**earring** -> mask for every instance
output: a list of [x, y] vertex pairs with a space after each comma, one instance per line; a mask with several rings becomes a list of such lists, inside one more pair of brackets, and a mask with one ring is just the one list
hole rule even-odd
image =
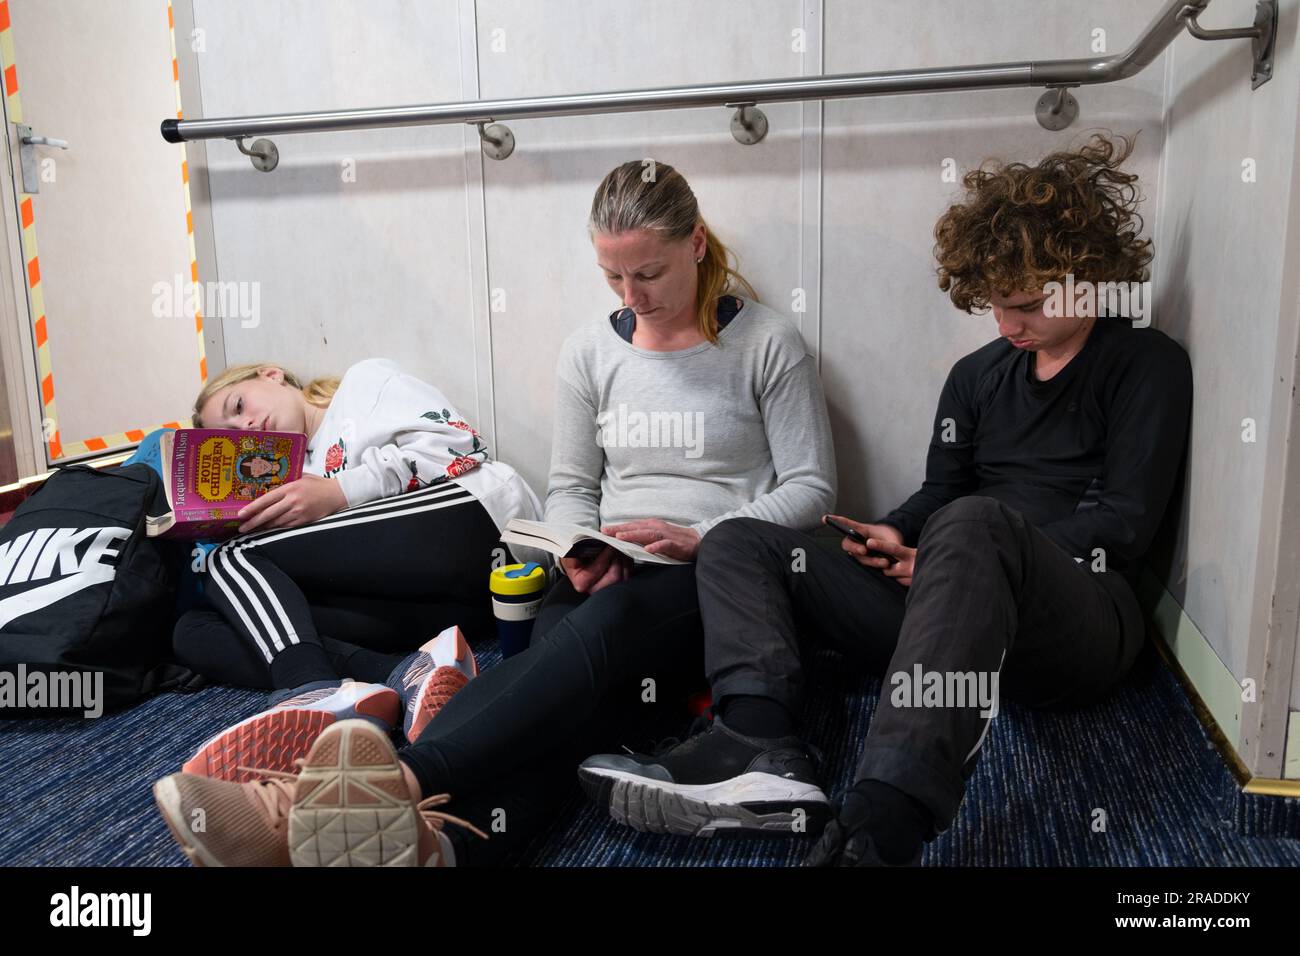
[[696, 263], [698, 264], [702, 263], [704, 257], [700, 257], [696, 259]]

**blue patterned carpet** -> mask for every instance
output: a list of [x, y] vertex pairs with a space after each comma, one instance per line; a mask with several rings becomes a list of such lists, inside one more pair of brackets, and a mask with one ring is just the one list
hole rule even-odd
[[[1206, 736], [1172, 674], [1152, 657], [1108, 700], [1085, 711], [1038, 713], [1006, 703], [991, 732], [955, 824], [925, 851], [926, 866], [1300, 865], [1300, 800], [1243, 796]], [[212, 730], [243, 718], [264, 706], [263, 694], [214, 686], [192, 695], [169, 694], [152, 698], [125, 712], [90, 721], [56, 719], [0, 721], [0, 865], [183, 865], [184, 861], [151, 802], [150, 783], [175, 769]], [[525, 863], [557, 866], [790, 865], [800, 861], [809, 848], [806, 837], [726, 837], [704, 840], [645, 835], [613, 825], [584, 801], [576, 788], [554, 825], [527, 848]], [[880, 686], [879, 681], [853, 674], [825, 651], [813, 667], [806, 736], [827, 755], [826, 776], [837, 792], [849, 782]], [[491, 666], [496, 649], [478, 647], [480, 665]], [[1093, 831], [1102, 811], [1105, 831]]]

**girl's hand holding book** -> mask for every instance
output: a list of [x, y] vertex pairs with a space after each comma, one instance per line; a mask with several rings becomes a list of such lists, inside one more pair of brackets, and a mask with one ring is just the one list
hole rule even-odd
[[347, 508], [347, 500], [337, 480], [305, 474], [298, 479], [266, 493], [241, 509], [237, 516], [240, 521], [239, 530], [241, 534], [257, 530], [298, 527]]

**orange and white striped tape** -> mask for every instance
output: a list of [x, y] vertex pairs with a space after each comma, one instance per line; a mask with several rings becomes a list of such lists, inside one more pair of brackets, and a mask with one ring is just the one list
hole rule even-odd
[[10, 17], [7, 0], [0, 3], [0, 61], [3, 67], [3, 79], [8, 118], [10, 122], [21, 123], [23, 119], [18, 93], [18, 81], [14, 55]]

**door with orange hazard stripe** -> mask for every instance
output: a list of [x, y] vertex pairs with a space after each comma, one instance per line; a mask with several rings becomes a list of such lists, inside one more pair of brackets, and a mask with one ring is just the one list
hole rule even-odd
[[27, 422], [15, 412], [15, 427], [30, 427], [37, 468], [125, 448], [156, 427], [184, 422], [205, 375], [202, 328], [204, 301], [199, 289], [185, 157], [158, 136], [158, 117], [181, 114], [173, 9], [166, 0], [107, 3], [97, 0], [0, 0], [0, 45], [11, 190], [5, 200], [11, 263], [4, 264], [7, 289], [20, 329], [5, 329], [5, 373], [10, 396], [21, 386]]

